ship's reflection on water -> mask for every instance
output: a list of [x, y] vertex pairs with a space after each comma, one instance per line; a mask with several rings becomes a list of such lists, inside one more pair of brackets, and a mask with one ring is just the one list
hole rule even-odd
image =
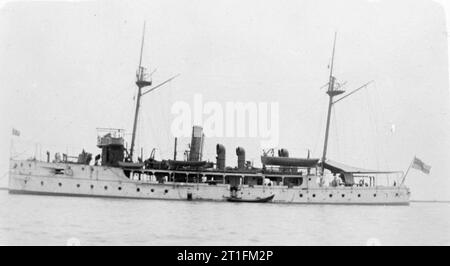
[[402, 207], [376, 206], [347, 206], [227, 203], [148, 200], [101, 199], [93, 198], [34, 196], [28, 195], [10, 195], [5, 191], [0, 191], [0, 204], [5, 207], [0, 208], [0, 245], [203, 245], [399, 245], [450, 245], [450, 203], [424, 203], [414, 202], [409, 206]]

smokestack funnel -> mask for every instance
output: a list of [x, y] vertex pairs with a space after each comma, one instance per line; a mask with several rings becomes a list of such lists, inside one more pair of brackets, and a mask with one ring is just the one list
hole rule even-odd
[[223, 170], [225, 169], [225, 165], [226, 161], [225, 162], [226, 154], [226, 150], [224, 146], [220, 144], [217, 144], [216, 146], [217, 158], [216, 156], [217, 162], [217, 166], [216, 166], [218, 170]]
[[200, 161], [201, 157], [202, 148], [203, 140], [203, 128], [199, 126], [195, 126], [193, 127], [192, 136], [190, 150], [189, 157], [189, 161]]
[[236, 154], [238, 157], [238, 169], [245, 169], [245, 149], [241, 147], [238, 147], [236, 150]]
[[279, 150], [278, 151], [278, 156], [281, 157], [289, 157], [289, 151], [286, 149], [281, 149]]

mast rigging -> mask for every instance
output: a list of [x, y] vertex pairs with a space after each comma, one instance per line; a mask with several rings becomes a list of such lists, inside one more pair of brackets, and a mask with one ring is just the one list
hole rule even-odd
[[149, 76], [151, 80], [146, 80], [145, 68], [142, 65], [142, 61], [144, 48], [145, 38], [145, 29], [146, 23], [144, 22], [140, 54], [139, 65], [136, 75], [137, 81], [136, 79], [136, 83], [138, 90], [136, 100], [136, 106], [134, 118], [132, 137], [131, 145], [130, 150], [128, 157], [129, 161], [133, 161], [133, 158], [136, 141], [137, 124], [138, 122], [139, 112], [141, 104], [141, 100], [143, 96], [153, 91], [171, 81], [180, 75], [178, 74], [163, 82], [151, 88], [144, 92], [141, 91], [145, 87], [151, 86], [152, 84], [151, 75], [157, 70], [155, 69]]
[[326, 128], [324, 140], [323, 152], [321, 160], [322, 176], [323, 174], [326, 160], [329, 136], [329, 132], [331, 120], [331, 113], [333, 105], [342, 100], [366, 87], [374, 81], [368, 82], [365, 84], [347, 94], [340, 98], [334, 101], [333, 98], [346, 92], [342, 89], [347, 82], [341, 83], [336, 83], [336, 77], [333, 76], [334, 62], [336, 43], [337, 36], [337, 32], [335, 32], [333, 47], [332, 54], [330, 69], [329, 82], [325, 85], [321, 87], [328, 85], [328, 89], [326, 93], [329, 95], [329, 100], [327, 116]]

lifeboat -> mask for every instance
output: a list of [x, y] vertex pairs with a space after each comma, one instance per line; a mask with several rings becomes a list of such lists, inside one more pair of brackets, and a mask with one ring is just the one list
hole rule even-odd
[[234, 202], [251, 203], [264, 203], [271, 202], [275, 196], [276, 195], [271, 195], [271, 196], [264, 198], [259, 198], [259, 197], [255, 199], [244, 199], [236, 197], [228, 197], [227, 200], [229, 202]]

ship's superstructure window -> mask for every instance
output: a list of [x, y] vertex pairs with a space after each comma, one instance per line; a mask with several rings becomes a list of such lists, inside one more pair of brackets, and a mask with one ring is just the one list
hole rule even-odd
[[[284, 180], [284, 186], [287, 186], [291, 188], [295, 186], [301, 186], [303, 182], [303, 178], [299, 177], [285, 177]], [[276, 183], [276, 185], [279, 185], [279, 183]]]

